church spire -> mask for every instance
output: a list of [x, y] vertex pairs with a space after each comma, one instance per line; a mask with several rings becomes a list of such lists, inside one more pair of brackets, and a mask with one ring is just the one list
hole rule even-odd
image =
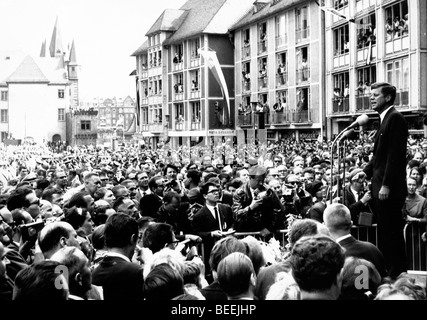
[[69, 52], [69, 65], [77, 65], [76, 53], [74, 39], [73, 39], [70, 51]]
[[46, 57], [46, 39], [45, 39], [42, 44], [40, 53], [40, 57]]
[[58, 18], [57, 16], [56, 20], [49, 48], [49, 52], [51, 57], [61, 56], [63, 55], [63, 51], [62, 42], [60, 31], [58, 25]]

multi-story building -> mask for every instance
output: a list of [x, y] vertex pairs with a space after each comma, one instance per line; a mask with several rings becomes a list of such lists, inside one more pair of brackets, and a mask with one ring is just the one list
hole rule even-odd
[[64, 52], [58, 25], [58, 20], [56, 20], [49, 48], [46, 48], [46, 40], [42, 45], [40, 55], [36, 57], [18, 52], [0, 52], [0, 113], [1, 117], [0, 122], [1, 141], [11, 138], [22, 141], [27, 140], [39, 142], [64, 142], [66, 138], [66, 114], [72, 109], [78, 106], [78, 68], [74, 40], [69, 52]]
[[82, 109], [74, 110], [66, 114], [67, 120], [67, 140], [68, 144], [73, 147], [81, 145], [90, 146], [88, 145], [96, 146], [98, 137], [98, 111], [93, 108], [86, 109], [88, 110]]
[[425, 135], [422, 115], [426, 112], [427, 104], [427, 69], [423, 67], [427, 62], [427, 5], [425, 0], [390, 0], [386, 1], [374, 0], [340, 1], [330, 0], [325, 4], [332, 7], [348, 19], [332, 14], [325, 13], [326, 41], [326, 108], [327, 124], [329, 139], [333, 137], [354, 121], [356, 117], [364, 113], [368, 115], [371, 120], [363, 129], [367, 131], [375, 129], [379, 122], [378, 114], [370, 108], [370, 85], [375, 82], [388, 82], [397, 87], [396, 107], [405, 117], [408, 123], [411, 135]]
[[233, 26], [230, 30], [234, 34], [235, 62], [235, 90], [237, 110], [237, 134], [239, 143], [249, 143], [257, 139], [266, 139], [274, 140], [288, 138], [300, 140], [313, 140], [323, 135], [323, 121], [324, 113], [322, 108], [324, 99], [323, 65], [322, 46], [322, 27], [317, 1], [296, 1], [274, 0], [267, 3], [256, 1], [252, 10]]
[[[191, 146], [198, 143], [209, 144], [228, 135], [235, 136], [234, 102], [234, 68], [233, 45], [228, 33], [229, 27], [244, 15], [252, 5], [253, 0], [216, 0], [207, 2], [202, 0], [189, 0], [178, 10], [169, 9], [164, 11], [147, 33], [148, 40], [133, 53], [137, 62], [136, 76], [140, 119], [139, 132], [154, 148], [162, 137], [168, 137], [172, 146], [184, 145]], [[206, 57], [200, 50], [206, 51]]]

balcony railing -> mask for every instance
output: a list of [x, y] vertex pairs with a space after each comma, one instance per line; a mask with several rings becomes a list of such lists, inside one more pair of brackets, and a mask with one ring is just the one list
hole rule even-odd
[[304, 29], [297, 29], [296, 32], [296, 42], [301, 42], [303, 40], [307, 39], [310, 35], [310, 28], [308, 27]]
[[150, 125], [148, 124], [141, 124], [141, 131], [146, 132], [148, 132], [150, 127]]
[[304, 69], [298, 70], [296, 73], [297, 79], [297, 83], [306, 82], [306, 81], [310, 81], [310, 68], [306, 68]]
[[398, 106], [408, 106], [409, 104], [409, 92], [405, 90], [406, 91], [398, 91], [396, 92], [396, 96], [394, 104]]
[[259, 90], [266, 89], [268, 88], [268, 76], [266, 76], [258, 78], [258, 86]]
[[288, 83], [288, 74], [289, 73], [285, 72], [284, 73], [276, 75], [276, 86], [279, 87], [286, 86]]
[[340, 98], [334, 98], [332, 99], [333, 109], [333, 113], [348, 113], [349, 111], [349, 97], [344, 97]]
[[264, 41], [259, 41], [258, 44], [258, 54], [259, 54], [263, 53], [267, 51], [267, 40], [262, 40]]
[[271, 124], [274, 125], [290, 125], [291, 113], [288, 111], [285, 112], [272, 112], [271, 115]]
[[200, 90], [192, 90], [190, 93], [190, 99], [196, 99], [200, 98], [201, 94], [200, 95]]
[[182, 91], [181, 93], [175, 93], [174, 100], [176, 101], [180, 101], [184, 99], [184, 95]]
[[184, 122], [182, 121], [176, 121], [175, 124], [175, 129], [176, 131], [180, 131], [184, 130]]
[[175, 71], [182, 70], [184, 66], [184, 63], [182, 62], [178, 63], [173, 63], [173, 71]]
[[299, 124], [312, 123], [311, 115], [312, 113], [311, 108], [307, 109], [309, 110], [297, 111], [296, 110], [291, 112], [291, 122], [295, 124]]
[[191, 130], [201, 130], [202, 128], [201, 122], [199, 121], [192, 121], [191, 124]]
[[242, 115], [238, 115], [238, 125], [241, 127], [248, 126], [252, 126], [253, 124], [252, 118], [252, 114], [250, 113]]
[[370, 95], [368, 94], [364, 94], [366, 95], [360, 95], [356, 96], [356, 111], [362, 111], [369, 110], [371, 109], [370, 100]]
[[251, 84], [250, 80], [244, 80], [242, 83], [242, 91], [247, 92], [248, 90], [249, 92], [251, 88]]
[[163, 126], [162, 122], [157, 122], [150, 125], [150, 131], [155, 132], [163, 132]]
[[283, 34], [285, 35], [276, 36], [276, 48], [284, 46], [287, 42], [287, 34]]
[[194, 56], [196, 57], [191, 57], [190, 62], [190, 67], [195, 67], [200, 66], [201, 62], [200, 64], [200, 56]]
[[250, 46], [243, 46], [242, 49], [242, 59], [250, 58], [251, 53]]

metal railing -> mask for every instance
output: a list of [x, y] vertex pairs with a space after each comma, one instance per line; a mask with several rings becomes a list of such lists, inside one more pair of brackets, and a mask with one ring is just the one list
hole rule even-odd
[[332, 99], [333, 109], [333, 113], [344, 113], [349, 112], [349, 98], [347, 97], [342, 97], [340, 98], [334, 98]]

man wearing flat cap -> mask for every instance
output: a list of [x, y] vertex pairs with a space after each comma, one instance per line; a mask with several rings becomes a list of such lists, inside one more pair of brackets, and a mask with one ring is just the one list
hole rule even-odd
[[351, 171], [349, 175], [349, 185], [345, 187], [343, 191], [344, 195], [343, 204], [350, 209], [351, 217], [354, 225], [358, 225], [359, 216], [361, 212], [371, 212], [369, 204], [372, 198], [371, 193], [367, 188], [366, 181], [366, 175], [361, 168], [356, 168]]
[[233, 204], [232, 208], [237, 232], [256, 232], [260, 231], [262, 236], [268, 236], [276, 231], [285, 227], [285, 212], [284, 208], [275, 192], [263, 183], [266, 175], [266, 168], [262, 166], [256, 165], [249, 168], [249, 180], [236, 190], [233, 196]]

